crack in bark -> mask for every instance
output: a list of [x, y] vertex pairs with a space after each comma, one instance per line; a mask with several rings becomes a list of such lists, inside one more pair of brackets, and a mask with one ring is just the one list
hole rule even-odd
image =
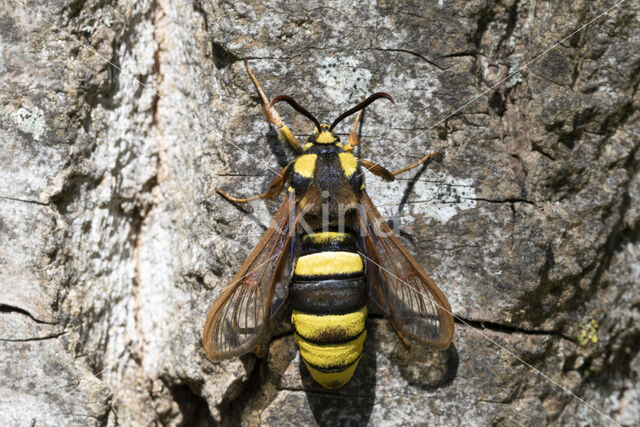
[[498, 199], [476, 198], [472, 198], [464, 197], [461, 199], [469, 200], [482, 201], [490, 203], [507, 203], [511, 204], [518, 203], [524, 203], [532, 205], [537, 207], [536, 203], [534, 202], [526, 199], [520, 198], [512, 198]]
[[0, 304], [0, 313], [18, 313], [28, 317], [33, 321], [39, 324], [50, 325], [54, 325], [59, 324], [59, 321], [48, 322], [43, 320], [37, 319], [33, 314], [26, 310], [20, 307], [9, 305], [11, 304]]
[[397, 48], [373, 48], [370, 50], [375, 50], [385, 52], [395, 52], [406, 53], [414, 56], [419, 58], [430, 65], [442, 71], [446, 71], [449, 67], [446, 68], [439, 65], [423, 55], [413, 51], [407, 49]]
[[575, 342], [575, 339], [564, 334], [559, 330], [530, 329], [524, 328], [511, 324], [507, 324], [494, 321], [489, 321], [485, 320], [464, 318], [456, 314], [454, 322], [478, 329], [484, 330], [484, 329], [509, 335], [521, 334], [522, 335], [532, 335], [555, 336], [574, 342]]
[[0, 341], [5, 342], [30, 342], [47, 340], [51, 339], [55, 339], [68, 333], [70, 331], [60, 331], [62, 332], [55, 333], [48, 335], [40, 337], [18, 338], [0, 338]]
[[532, 144], [531, 149], [532, 152], [536, 152], [540, 154], [544, 157], [552, 161], [553, 161], [557, 160], [551, 155], [545, 152], [542, 148], [535, 144]]
[[457, 57], [470, 57], [476, 59], [479, 53], [476, 51], [463, 51], [461, 52], [456, 52], [439, 56], [435, 59], [459, 58]]
[[30, 204], [34, 204], [42, 206], [48, 206], [51, 204], [35, 200], [24, 199], [7, 196], [0, 196], [0, 199], [17, 202], [25, 203]]
[[268, 175], [262, 174], [258, 175], [254, 174], [233, 173], [217, 173], [213, 175], [215, 176], [222, 177], [246, 177], [263, 178], [267, 176]]

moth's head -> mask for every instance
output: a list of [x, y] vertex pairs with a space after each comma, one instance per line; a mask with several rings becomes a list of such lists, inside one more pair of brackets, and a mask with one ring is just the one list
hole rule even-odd
[[335, 134], [330, 130], [330, 126], [326, 124], [320, 124], [320, 126], [314, 128], [314, 133], [308, 137], [307, 143], [304, 146], [304, 151], [308, 151], [311, 148], [317, 145], [328, 146], [334, 145], [340, 148], [345, 151], [352, 151], [353, 147], [349, 144], [345, 145], [341, 144], [339, 136]]
[[354, 107], [341, 114], [331, 125], [322, 124], [308, 111], [302, 107], [294, 100], [290, 97], [285, 95], [280, 95], [272, 100], [271, 106], [280, 101], [284, 101], [291, 105], [294, 109], [308, 118], [315, 124], [314, 134], [310, 137], [308, 142], [304, 147], [305, 151], [317, 144], [322, 145], [336, 145], [346, 150], [352, 149], [351, 145], [344, 146], [340, 143], [340, 139], [335, 135], [333, 131], [337, 124], [344, 119], [361, 110], [376, 100], [381, 98], [385, 98], [395, 103], [391, 96], [383, 92], [379, 92], [373, 94]]
[[339, 138], [330, 130], [330, 126], [325, 124], [321, 124], [319, 128], [317, 126], [314, 130], [314, 143], [319, 144], [334, 144], [335, 142], [339, 142]]

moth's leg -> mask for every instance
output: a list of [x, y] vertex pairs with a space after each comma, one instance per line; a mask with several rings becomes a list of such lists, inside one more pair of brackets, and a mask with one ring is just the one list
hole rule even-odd
[[414, 168], [426, 162], [429, 162], [433, 160], [439, 160], [442, 156], [442, 152], [434, 152], [428, 154], [417, 162], [411, 165], [393, 172], [390, 171], [378, 164], [374, 162], [369, 161], [365, 159], [359, 159], [361, 165], [372, 173], [388, 181], [393, 181], [398, 174], [405, 172]]
[[278, 112], [270, 103], [256, 78], [250, 69], [246, 60], [244, 62], [247, 71], [254, 84], [263, 103], [262, 108], [263, 113], [268, 122], [277, 127], [279, 132], [278, 135], [280, 140], [286, 142], [298, 153], [302, 153], [303, 149], [301, 145], [287, 126], [285, 126]]
[[404, 168], [391, 172], [394, 177], [402, 173], [410, 170], [426, 162], [430, 162], [433, 160], [440, 161], [443, 155], [442, 152], [437, 151], [437, 152], [430, 153], [426, 155], [421, 159], [419, 161]]
[[253, 200], [262, 199], [266, 197], [266, 193], [261, 194], [254, 196], [253, 196], [246, 198], [237, 198], [232, 196], [220, 189], [220, 188], [216, 187], [215, 189], [217, 193], [219, 193], [222, 197], [231, 202], [238, 203], [246, 203]]
[[374, 174], [382, 178], [387, 181], [394, 181], [395, 178], [393, 173], [388, 170], [380, 165], [374, 162], [364, 159], [359, 159], [361, 166], [369, 171]]
[[288, 178], [290, 173], [293, 162], [291, 162], [281, 170], [277, 176], [272, 181], [267, 191], [261, 194], [247, 198], [238, 198], [230, 195], [217, 187], [214, 189], [223, 197], [229, 201], [237, 203], [246, 203], [252, 200], [263, 199], [273, 199], [279, 194]]

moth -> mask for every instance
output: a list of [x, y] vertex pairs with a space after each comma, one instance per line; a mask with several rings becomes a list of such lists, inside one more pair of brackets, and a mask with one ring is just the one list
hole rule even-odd
[[[279, 137], [295, 150], [299, 156], [280, 171], [265, 193], [248, 198], [236, 198], [217, 188], [218, 193], [231, 202], [242, 203], [257, 199], [274, 199], [281, 195], [282, 202], [269, 227], [229, 284], [210, 308], [203, 330], [203, 344], [207, 357], [213, 361], [239, 356], [252, 351], [267, 338], [269, 322], [289, 303], [292, 310], [291, 321], [295, 329], [294, 337], [302, 359], [314, 380], [327, 389], [339, 389], [351, 379], [361, 358], [366, 337], [367, 306], [375, 306], [382, 312], [405, 343], [416, 341], [436, 349], [448, 349], [452, 339], [454, 322], [447, 298], [399, 241], [371, 201], [364, 186], [363, 168], [387, 181], [432, 159], [440, 153], [428, 154], [414, 164], [392, 172], [374, 162], [356, 157], [353, 148], [360, 143], [356, 128], [362, 111], [375, 100], [384, 99], [394, 102], [389, 94], [381, 92], [373, 94], [335, 119], [330, 125], [322, 124], [290, 96], [280, 95], [270, 102], [245, 60], [245, 66], [263, 102], [263, 112], [268, 121], [279, 130]], [[284, 123], [274, 105], [284, 101], [314, 124], [314, 132], [303, 146]], [[334, 130], [341, 121], [358, 112], [347, 142], [343, 144]]]

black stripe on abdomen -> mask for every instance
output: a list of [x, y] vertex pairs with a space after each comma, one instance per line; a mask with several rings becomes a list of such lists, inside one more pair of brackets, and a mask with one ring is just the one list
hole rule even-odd
[[328, 279], [308, 281], [294, 281], [289, 288], [290, 301], [293, 308], [302, 312], [314, 314], [343, 314], [355, 311], [361, 308], [367, 300], [368, 290], [364, 277], [357, 277], [348, 279]]

